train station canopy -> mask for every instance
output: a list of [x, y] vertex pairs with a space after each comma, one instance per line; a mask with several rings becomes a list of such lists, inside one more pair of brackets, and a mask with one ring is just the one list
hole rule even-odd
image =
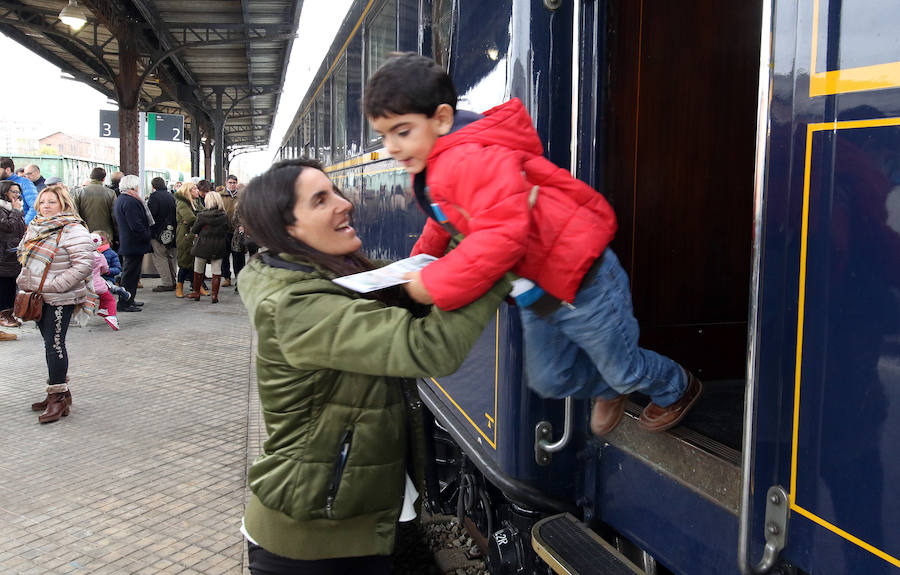
[[[0, 31], [81, 81], [121, 104], [122, 86], [116, 82], [124, 66], [131, 66], [140, 86], [134, 86], [139, 110], [184, 115], [187, 134], [193, 122], [207, 137], [213, 137], [215, 119], [224, 120], [225, 148], [229, 150], [267, 146], [303, 1], [299, 0], [0, 0]], [[59, 19], [62, 10], [84, 16], [86, 24], [76, 31]]]

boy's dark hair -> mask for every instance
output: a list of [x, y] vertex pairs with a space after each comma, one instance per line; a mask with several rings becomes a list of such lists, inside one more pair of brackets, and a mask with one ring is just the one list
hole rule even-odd
[[413, 113], [421, 113], [431, 118], [439, 105], [448, 104], [456, 111], [457, 95], [451, 77], [433, 60], [417, 53], [393, 53], [366, 83], [363, 106], [365, 115], [370, 118], [376, 118]]
[[156, 176], [151, 181], [151, 185], [154, 190], [165, 190], [167, 189], [165, 180], [161, 177]]
[[210, 181], [202, 179], [196, 183], [198, 188], [204, 195], [213, 189]]
[[98, 166], [93, 168], [90, 174], [90, 180], [96, 180], [102, 182], [106, 177], [106, 172], [104, 168]]
[[10, 169], [14, 170], [15, 168], [14, 161], [9, 157], [0, 157], [0, 169]]

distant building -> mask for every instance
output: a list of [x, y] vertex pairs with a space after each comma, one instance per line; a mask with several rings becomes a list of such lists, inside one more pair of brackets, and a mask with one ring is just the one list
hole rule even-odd
[[4, 117], [0, 117], [0, 154], [8, 155], [19, 154], [37, 154], [39, 149], [38, 140], [44, 129], [39, 121], [33, 121]]
[[117, 164], [119, 160], [118, 140], [110, 140], [97, 137], [77, 136], [68, 135], [62, 132], [56, 132], [39, 140], [39, 148], [44, 151], [47, 147], [54, 149], [57, 155], [90, 159], [95, 161], [113, 164]]

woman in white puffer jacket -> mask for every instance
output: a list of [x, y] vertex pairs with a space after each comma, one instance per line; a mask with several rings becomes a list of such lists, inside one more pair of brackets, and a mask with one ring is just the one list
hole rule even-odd
[[[41, 423], [56, 421], [68, 414], [72, 399], [68, 386], [68, 355], [65, 342], [68, 326], [77, 307], [83, 307], [90, 311], [96, 306], [96, 296], [91, 285], [94, 247], [88, 231], [79, 217], [65, 185], [54, 185], [41, 190], [37, 199], [38, 216], [33, 219], [19, 247], [19, 260], [23, 268], [17, 279], [18, 288], [25, 291], [40, 291], [44, 300], [42, 318], [36, 322], [44, 340], [48, 373], [47, 398], [32, 405], [32, 410], [44, 412], [38, 418]], [[49, 261], [49, 267], [42, 288], [41, 279]]]

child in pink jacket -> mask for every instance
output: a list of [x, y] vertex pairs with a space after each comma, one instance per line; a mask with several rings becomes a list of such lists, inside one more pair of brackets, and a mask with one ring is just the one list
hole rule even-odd
[[95, 247], [93, 267], [93, 288], [98, 295], [100, 302], [98, 308], [97, 315], [103, 317], [105, 321], [114, 331], [118, 331], [119, 327], [116, 315], [116, 300], [111, 294], [106, 281], [102, 276], [109, 272], [109, 267], [106, 257], [98, 251], [100, 247], [104, 242], [100, 235], [96, 233], [90, 233], [91, 240]]

